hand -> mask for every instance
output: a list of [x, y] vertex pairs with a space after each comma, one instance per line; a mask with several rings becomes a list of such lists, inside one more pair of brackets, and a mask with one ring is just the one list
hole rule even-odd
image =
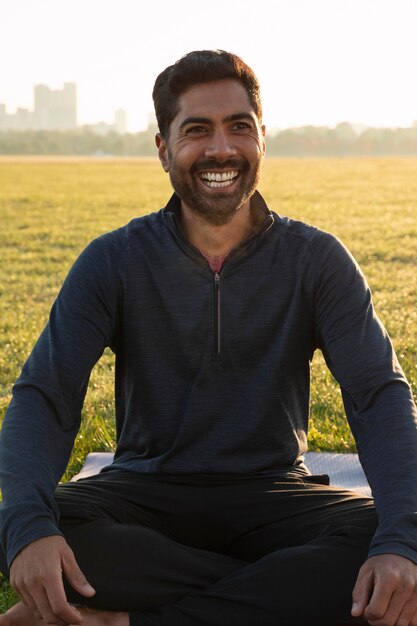
[[405, 558], [394, 554], [382, 554], [368, 559], [361, 568], [353, 592], [352, 616], [356, 617], [363, 616], [371, 626], [417, 626], [417, 565]]
[[83, 621], [81, 615], [74, 606], [68, 604], [63, 585], [63, 573], [71, 586], [80, 594], [87, 597], [93, 596], [96, 592], [90, 585], [81, 571], [75, 559], [73, 552], [63, 537], [56, 535], [42, 538], [29, 544], [19, 552], [13, 561], [10, 570], [10, 583], [22, 600], [33, 612], [38, 619], [42, 619], [48, 624], [62, 625], [67, 624], [79, 624]]

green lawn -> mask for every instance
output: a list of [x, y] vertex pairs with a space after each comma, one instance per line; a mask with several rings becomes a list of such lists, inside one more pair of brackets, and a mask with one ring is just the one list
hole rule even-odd
[[[169, 182], [156, 159], [117, 160], [37, 159], [4, 159], [0, 161], [0, 422], [10, 398], [11, 386], [31, 348], [47, 319], [49, 309], [63, 279], [78, 253], [95, 236], [125, 223], [133, 217], [158, 209], [164, 205], [171, 192]], [[404, 369], [416, 395], [417, 385], [417, 291], [416, 286], [417, 252], [417, 159], [308, 159], [290, 160], [266, 159], [261, 189], [270, 207], [278, 213], [300, 219], [337, 234], [351, 250], [367, 275], [379, 314], [390, 333]], [[114, 446], [113, 357], [107, 352], [94, 370], [84, 409], [85, 417], [65, 479], [69, 478], [80, 466], [89, 450], [111, 450]], [[320, 355], [316, 355], [312, 367], [310, 445], [311, 449], [354, 451], [354, 443], [345, 420], [338, 387], [328, 372]], [[10, 603], [7, 593], [0, 587], [0, 610]]]

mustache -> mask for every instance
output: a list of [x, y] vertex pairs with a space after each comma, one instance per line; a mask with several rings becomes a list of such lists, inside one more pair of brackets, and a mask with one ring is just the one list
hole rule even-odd
[[225, 161], [219, 161], [215, 159], [203, 159], [194, 164], [191, 169], [192, 173], [207, 171], [212, 171], [214, 170], [218, 171], [234, 169], [242, 170], [247, 168], [247, 164], [246, 160], [242, 159], [234, 159], [232, 158]]

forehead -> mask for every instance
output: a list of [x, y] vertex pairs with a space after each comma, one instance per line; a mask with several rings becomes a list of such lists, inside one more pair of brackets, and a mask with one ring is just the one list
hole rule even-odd
[[239, 81], [231, 79], [224, 79], [207, 83], [199, 83], [192, 86], [180, 95], [178, 102], [179, 106], [179, 110], [172, 124], [179, 123], [180, 125], [182, 120], [189, 117], [198, 117], [216, 120], [225, 118], [236, 113], [249, 113], [256, 117], [253, 107], [250, 102], [249, 97], [244, 87]]

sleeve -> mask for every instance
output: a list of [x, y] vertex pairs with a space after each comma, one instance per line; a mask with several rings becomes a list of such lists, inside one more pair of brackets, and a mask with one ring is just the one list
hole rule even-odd
[[370, 547], [369, 556], [385, 553], [395, 553], [417, 562], [417, 413], [410, 388], [398, 361], [387, 333], [374, 311], [370, 291], [362, 272], [346, 248], [334, 237], [323, 234], [314, 254], [314, 265], [316, 278], [315, 301], [317, 340], [330, 370], [340, 385], [347, 417], [356, 442], [359, 456], [373, 493], [379, 524]]
[[59, 514], [54, 498], [55, 489], [67, 465], [80, 424], [82, 407], [91, 371], [106, 346], [113, 347], [115, 341], [118, 297], [117, 259], [112, 259], [105, 236], [92, 242], [80, 256], [70, 271], [52, 308], [49, 320], [26, 363], [13, 389], [12, 401], [7, 409], [0, 437], [0, 481], [3, 499], [0, 515], [0, 539], [9, 567], [18, 552], [27, 544], [42, 537], [60, 533], [58, 528]]

